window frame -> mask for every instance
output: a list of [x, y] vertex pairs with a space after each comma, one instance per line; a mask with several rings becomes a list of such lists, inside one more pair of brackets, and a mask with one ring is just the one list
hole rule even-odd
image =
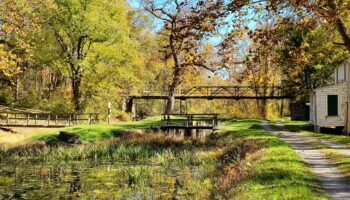
[[[335, 116], [339, 116], [339, 108], [338, 110], [339, 102], [339, 95], [327, 95], [327, 116], [331, 117]], [[335, 105], [331, 105], [330, 103], [335, 103]], [[336, 98], [332, 100], [331, 98]], [[329, 102], [332, 101], [334, 102]]]

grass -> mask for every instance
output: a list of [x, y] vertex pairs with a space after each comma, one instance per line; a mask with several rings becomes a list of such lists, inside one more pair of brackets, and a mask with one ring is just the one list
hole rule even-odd
[[132, 129], [146, 128], [152, 125], [152, 126], [161, 125], [160, 117], [153, 117], [140, 121], [133, 121], [115, 124], [109, 125], [104, 124], [102, 125], [84, 125], [59, 129], [57, 129], [52, 132], [40, 132], [32, 136], [31, 140], [36, 140], [47, 141], [54, 140], [55, 136], [57, 136], [59, 131], [64, 130], [79, 135], [82, 141], [91, 142], [101, 141], [110, 138], [120, 135], [126, 131]]
[[243, 121], [234, 123], [227, 125], [227, 129], [232, 132], [232, 137], [236, 138], [245, 139], [258, 140], [263, 141], [264, 148], [260, 151], [254, 153], [249, 156], [239, 170], [235, 169], [241, 174], [241, 177], [232, 181], [236, 184], [228, 184], [228, 187], [223, 189], [225, 195], [223, 196], [219, 195], [220, 198], [225, 199], [229, 197], [235, 197], [235, 199], [328, 199], [322, 190], [320, 184], [316, 181], [314, 176], [309, 170], [307, 166], [295, 152], [286, 143], [274, 136], [268, 134], [258, 128], [259, 121], [243, 120]]
[[300, 157], [285, 143], [276, 137], [268, 134], [260, 128], [260, 120], [227, 120], [222, 122], [220, 130], [215, 132], [205, 141], [185, 139], [153, 133], [140, 133], [120, 134], [130, 129], [140, 128], [161, 123], [159, 118], [152, 118], [137, 122], [130, 122], [113, 125], [97, 125], [72, 127], [64, 129], [75, 133], [81, 136], [82, 140], [90, 142], [82, 145], [72, 146], [63, 145], [53, 146], [48, 146], [43, 142], [54, 140], [60, 129], [49, 132], [33, 133], [30, 138], [31, 142], [0, 151], [0, 162], [41, 162], [87, 160], [103, 160], [152, 163], [167, 166], [186, 167], [195, 166], [201, 170], [202, 176], [191, 186], [194, 193], [201, 193], [207, 199], [327, 199], [319, 184], [309, 170], [306, 164], [302, 162]]

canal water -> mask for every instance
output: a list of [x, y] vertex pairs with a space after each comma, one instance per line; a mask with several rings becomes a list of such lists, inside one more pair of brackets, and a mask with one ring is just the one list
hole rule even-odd
[[137, 163], [115, 162], [104, 161], [104, 162], [87, 161], [71, 162], [49, 163], [37, 163], [27, 162], [13, 163], [9, 162], [0, 164], [0, 200], [5, 199], [195, 199], [199, 192], [201, 183], [200, 179], [203, 174], [199, 168], [195, 167], [168, 167], [147, 163]]

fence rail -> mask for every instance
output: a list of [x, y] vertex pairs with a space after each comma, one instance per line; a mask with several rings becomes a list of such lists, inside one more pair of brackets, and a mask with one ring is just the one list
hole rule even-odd
[[95, 124], [99, 122], [98, 114], [93, 113], [79, 114], [60, 114], [38, 113], [34, 113], [12, 112], [0, 112], [0, 125], [5, 126], [13, 126], [36, 127], [64, 127], [77, 125], [88, 124]]

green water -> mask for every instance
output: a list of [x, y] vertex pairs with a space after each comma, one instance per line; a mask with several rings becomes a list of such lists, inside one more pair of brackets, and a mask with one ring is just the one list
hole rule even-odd
[[198, 167], [168, 167], [143, 163], [105, 162], [83, 161], [85, 162], [37, 163], [28, 162], [18, 163], [13, 163], [9, 162], [0, 164], [0, 200], [3, 199], [196, 199], [200, 196], [202, 184], [201, 177], [203, 174]]

